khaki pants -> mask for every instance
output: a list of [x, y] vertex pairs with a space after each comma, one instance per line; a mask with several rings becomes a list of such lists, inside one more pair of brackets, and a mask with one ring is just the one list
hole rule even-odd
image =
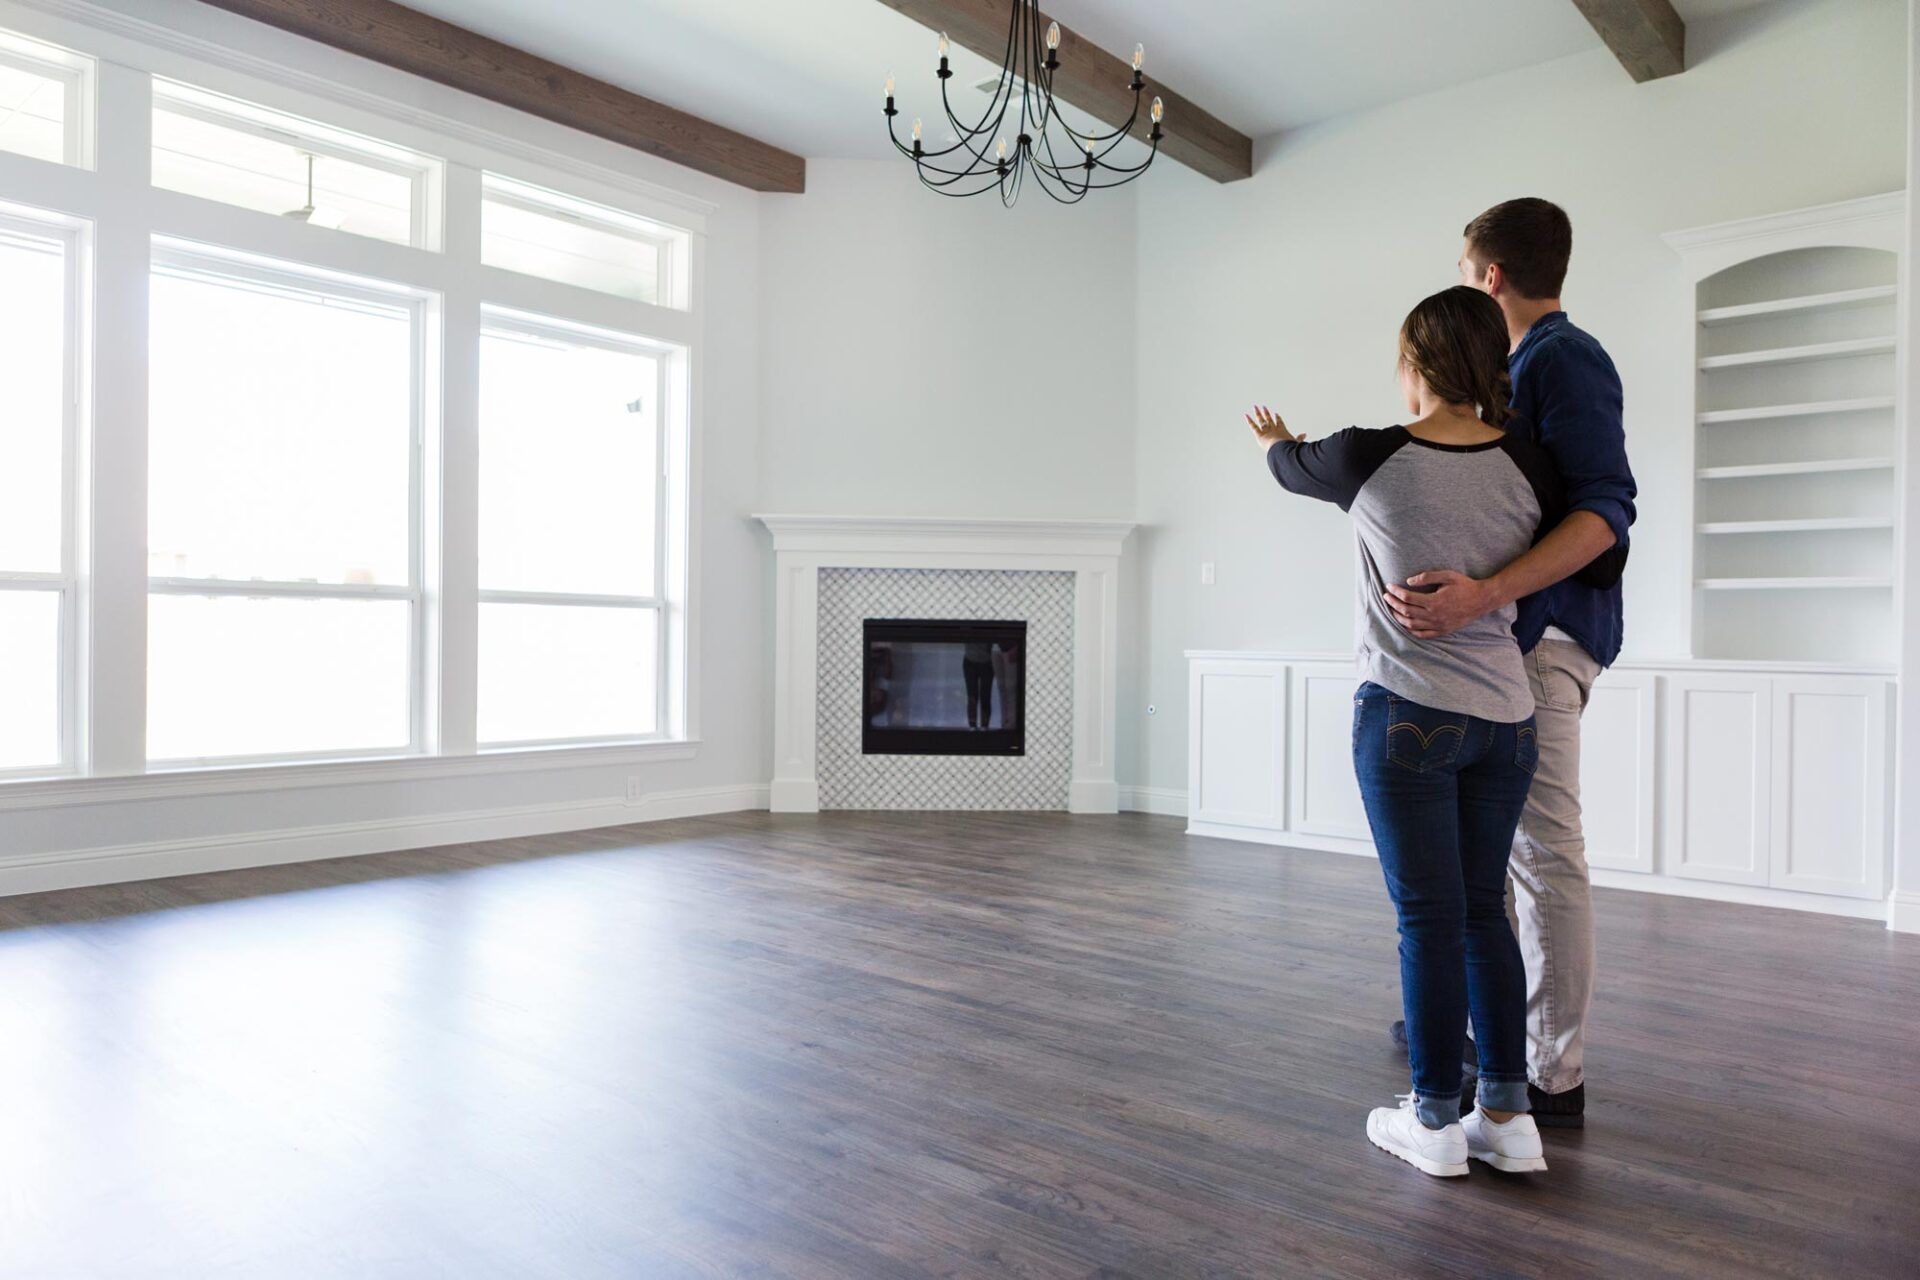
[[1582, 1083], [1584, 1036], [1594, 979], [1594, 925], [1579, 796], [1580, 720], [1601, 667], [1578, 644], [1544, 639], [1526, 659], [1535, 700], [1539, 760], [1526, 807], [1516, 834], [1509, 869], [1510, 904], [1527, 974], [1528, 1071], [1533, 1083], [1545, 1093], [1562, 1093]]

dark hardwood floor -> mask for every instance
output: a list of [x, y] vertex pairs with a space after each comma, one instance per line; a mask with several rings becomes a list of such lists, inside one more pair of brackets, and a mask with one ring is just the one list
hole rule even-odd
[[1619, 892], [1600, 893], [1601, 989], [1590, 1056], [1590, 1128], [1548, 1137], [1549, 1174], [1431, 1180], [1367, 1145], [1364, 1112], [1407, 1085], [1383, 1032], [1399, 1007], [1391, 914], [1372, 861], [1186, 838], [1172, 819], [979, 814], [741, 815], [0, 900], [0, 1275], [38, 1280], [120, 1277], [487, 1277], [1914, 1276], [1920, 1243], [1920, 942], [1868, 923]]

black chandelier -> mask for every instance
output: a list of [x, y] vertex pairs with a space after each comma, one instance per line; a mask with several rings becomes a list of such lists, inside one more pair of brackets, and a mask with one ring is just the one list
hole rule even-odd
[[[922, 184], [941, 195], [964, 197], [996, 191], [1009, 208], [1017, 201], [1029, 170], [1047, 194], [1060, 203], [1077, 203], [1093, 190], [1120, 186], [1140, 176], [1154, 162], [1163, 133], [1164, 103], [1156, 96], [1148, 109], [1151, 122], [1149, 155], [1136, 166], [1110, 164], [1107, 159], [1135, 128], [1142, 108], [1144, 47], [1136, 46], [1132, 61], [1133, 110], [1125, 123], [1108, 133], [1082, 134], [1056, 112], [1052, 84], [1062, 33], [1057, 21], [1041, 32], [1039, 0], [1015, 0], [1000, 77], [984, 114], [971, 125], [957, 117], [949, 97], [949, 40], [940, 34], [938, 70], [942, 105], [956, 141], [942, 150], [927, 150], [921, 120], [914, 120], [909, 143], [898, 137], [893, 77], [887, 78], [885, 112], [890, 137], [897, 150], [913, 159]], [[1056, 126], [1072, 159], [1064, 162], [1055, 152]], [[1015, 132], [1009, 151], [1008, 114]]]

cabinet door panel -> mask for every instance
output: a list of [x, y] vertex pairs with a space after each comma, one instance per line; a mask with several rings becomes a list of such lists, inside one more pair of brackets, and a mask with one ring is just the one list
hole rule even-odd
[[1679, 877], [1745, 884], [1767, 884], [1770, 863], [1771, 695], [1769, 680], [1757, 677], [1688, 674], [1671, 677], [1667, 709], [1667, 871]]
[[1371, 837], [1353, 769], [1352, 734], [1354, 694], [1359, 682], [1352, 665], [1333, 663], [1295, 664], [1292, 691], [1295, 706], [1290, 747], [1292, 805], [1291, 828], [1302, 833], [1367, 841]]
[[1886, 861], [1887, 685], [1881, 680], [1839, 678], [1778, 678], [1773, 685], [1772, 885], [1780, 888], [1872, 898], [1882, 893]]
[[1195, 662], [1190, 675], [1190, 821], [1278, 829], [1285, 825], [1286, 666], [1276, 663], [1236, 662]]
[[1651, 873], [1654, 869], [1656, 718], [1657, 679], [1652, 673], [1608, 672], [1594, 686], [1581, 726], [1581, 808], [1588, 860], [1591, 866]]

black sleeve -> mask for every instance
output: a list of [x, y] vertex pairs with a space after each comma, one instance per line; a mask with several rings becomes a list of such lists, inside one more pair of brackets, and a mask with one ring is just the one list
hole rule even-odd
[[[1566, 490], [1554, 461], [1544, 450], [1523, 439], [1518, 431], [1510, 430], [1502, 444], [1504, 450], [1532, 487], [1540, 506], [1541, 518], [1533, 540], [1537, 544], [1570, 514]], [[1571, 576], [1573, 580], [1590, 587], [1608, 589], [1620, 581], [1627, 557], [1627, 546], [1623, 543], [1617, 543]]]
[[1335, 503], [1344, 511], [1349, 509], [1361, 488], [1385, 460], [1403, 445], [1407, 437], [1404, 428], [1366, 429], [1352, 427], [1317, 441], [1278, 441], [1268, 449], [1267, 464], [1278, 483], [1292, 493]]

